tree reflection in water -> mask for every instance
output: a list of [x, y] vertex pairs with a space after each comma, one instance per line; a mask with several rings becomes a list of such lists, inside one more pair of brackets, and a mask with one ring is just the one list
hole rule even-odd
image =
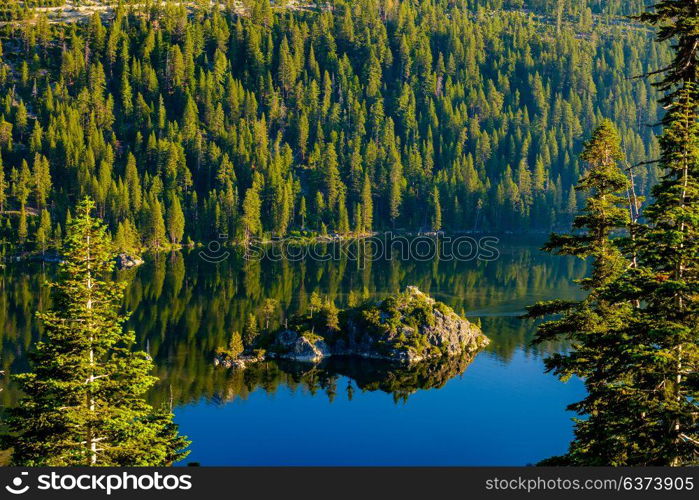
[[[421, 389], [441, 388], [453, 377], [463, 374], [476, 355], [464, 354], [460, 356], [446, 357], [418, 362], [411, 365], [351, 356], [334, 356], [316, 364], [281, 360], [267, 361], [251, 365], [244, 369], [233, 369], [217, 368], [227, 372], [227, 378], [222, 388], [210, 399], [217, 404], [225, 404], [244, 394], [248, 394], [260, 388], [268, 393], [274, 393], [282, 386], [297, 390], [303, 390], [313, 395], [324, 392], [332, 403], [339, 390], [345, 390], [350, 401], [355, 390], [366, 391], [381, 391], [391, 394], [396, 402], [405, 402], [410, 395]], [[338, 380], [343, 376], [351, 380], [345, 388], [337, 388]]]

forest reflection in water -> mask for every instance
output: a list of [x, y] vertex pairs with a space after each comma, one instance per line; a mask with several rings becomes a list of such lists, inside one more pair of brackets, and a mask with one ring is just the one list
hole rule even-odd
[[[535, 323], [517, 318], [525, 306], [541, 299], [574, 297], [577, 293], [573, 280], [586, 274], [586, 264], [579, 260], [549, 256], [538, 251], [538, 244], [501, 240], [498, 246], [501, 255], [496, 261], [412, 260], [389, 259], [354, 261], [346, 256], [336, 260], [250, 261], [235, 253], [219, 264], [202, 260], [197, 250], [153, 256], [140, 268], [117, 272], [118, 278], [129, 282], [124, 307], [132, 313], [128, 325], [136, 331], [139, 346], [155, 358], [159, 382], [150, 394], [151, 402], [179, 406], [203, 399], [217, 403], [246, 396], [258, 388], [272, 393], [281, 385], [293, 388], [300, 385], [312, 393], [322, 391], [331, 398], [339, 390], [355, 390], [336, 387], [338, 374], [350, 378], [359, 390], [391, 392], [396, 400], [403, 400], [416, 390], [441, 387], [446, 381], [466, 370], [470, 359], [452, 359], [434, 366], [394, 367], [364, 360], [332, 359], [318, 366], [298, 366], [269, 362], [239, 373], [212, 366], [212, 352], [226, 342], [233, 331], [240, 331], [248, 314], [258, 314], [265, 299], [274, 298], [279, 305], [270, 322], [270, 329], [280, 325], [287, 316], [306, 310], [312, 291], [335, 301], [338, 307], [351, 306], [369, 299], [380, 298], [412, 284], [479, 324], [492, 341], [487, 350], [505, 363], [517, 350], [538, 353], [530, 344]], [[49, 288], [43, 285], [55, 275], [55, 266], [17, 263], [0, 271], [0, 320], [2, 340], [1, 365], [7, 375], [28, 369], [26, 354], [42, 333], [34, 314], [50, 305]], [[13, 405], [18, 395], [13, 383], [3, 378], [2, 405]], [[548, 345], [538, 349], [554, 350], [562, 347]]]

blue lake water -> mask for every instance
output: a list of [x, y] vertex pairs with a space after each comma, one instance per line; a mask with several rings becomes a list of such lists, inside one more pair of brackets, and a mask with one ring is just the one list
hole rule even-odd
[[[176, 419], [183, 432], [192, 439], [191, 454], [186, 460], [208, 465], [524, 465], [565, 451], [571, 436], [570, 415], [563, 406], [584, 396], [583, 384], [576, 379], [562, 385], [555, 377], [543, 373], [540, 357], [519, 349], [507, 363], [489, 352], [480, 353], [464, 374], [449, 381], [443, 388], [420, 391], [410, 396], [407, 402], [394, 402], [390, 395], [382, 392], [355, 392], [351, 402], [344, 391], [339, 391], [332, 404], [324, 394], [312, 396], [305, 390], [292, 391], [284, 386], [271, 395], [258, 388], [245, 400], [235, 400], [225, 404], [198, 402], [177, 408]], [[337, 387], [345, 387], [349, 380], [343, 376]]]

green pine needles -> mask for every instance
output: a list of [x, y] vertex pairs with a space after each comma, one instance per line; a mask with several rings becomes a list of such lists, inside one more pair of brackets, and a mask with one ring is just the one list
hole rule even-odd
[[624, 326], [630, 307], [627, 303], [613, 303], [605, 297], [603, 292], [609, 284], [621, 276], [629, 264], [619, 247], [611, 238], [613, 232], [629, 224], [629, 213], [624, 206], [626, 199], [617, 194], [627, 188], [628, 181], [617, 165], [622, 158], [619, 136], [611, 121], [604, 121], [595, 131], [590, 141], [586, 144], [581, 157], [588, 164], [588, 169], [580, 178], [576, 189], [586, 192], [588, 196], [582, 213], [575, 218], [573, 225], [577, 232], [565, 235], [553, 234], [544, 249], [562, 255], [570, 255], [592, 259], [592, 275], [580, 281], [581, 287], [590, 293], [584, 300], [577, 302], [559, 300], [537, 304], [529, 309], [529, 316], [536, 317], [560, 313], [560, 318], [540, 325], [536, 343], [564, 336], [572, 342], [572, 351], [554, 355], [546, 360], [546, 367], [565, 380], [575, 375], [585, 378], [588, 395], [583, 401], [571, 405], [570, 409], [588, 415], [587, 419], [575, 421], [575, 439], [567, 456], [550, 459], [551, 464], [622, 465], [626, 459], [626, 452], [620, 444], [619, 431], [613, 430], [612, 422], [618, 416], [614, 411], [629, 381], [619, 369], [618, 352], [626, 340], [615, 333]]
[[[621, 158], [618, 136], [608, 121], [595, 131], [582, 156], [589, 168], [577, 185], [589, 193], [584, 210], [575, 220], [573, 234], [552, 236], [545, 250], [592, 259], [593, 272], [580, 283], [589, 295], [580, 302], [557, 301], [537, 304], [530, 309], [529, 316], [560, 314], [558, 318], [540, 325], [537, 342], [562, 337], [571, 340], [572, 351], [549, 358], [546, 366], [564, 379], [575, 375], [584, 378], [589, 396], [569, 408], [586, 417], [575, 421], [575, 437], [567, 454], [544, 461], [549, 464], [590, 465], [695, 465], [699, 463], [699, 4], [695, 0], [663, 0], [639, 18], [658, 26], [658, 41], [673, 41], [673, 63], [662, 71], [665, 76], [656, 86], [667, 93], [661, 101], [666, 110], [661, 137], [659, 165], [665, 174], [652, 190], [653, 200], [643, 211], [643, 224], [633, 223], [623, 205], [628, 182], [616, 165]], [[630, 237], [612, 238], [613, 232], [626, 228]]]
[[111, 240], [103, 223], [91, 214], [95, 204], [87, 197], [79, 205], [66, 233], [66, 253], [59, 281], [52, 283], [54, 303], [50, 311], [37, 314], [45, 329], [45, 336], [31, 356], [34, 371], [16, 376], [26, 396], [10, 414], [8, 421], [12, 434], [6, 437], [7, 445], [13, 447], [12, 464], [20, 466], [158, 466], [169, 465], [187, 455], [188, 440], [180, 436], [169, 412], [152, 408], [144, 399], [144, 395], [157, 379], [152, 376], [153, 362], [146, 353], [133, 350], [135, 336], [133, 331], [125, 331], [123, 325], [127, 317], [118, 313], [126, 284], [111, 281], [114, 257]]

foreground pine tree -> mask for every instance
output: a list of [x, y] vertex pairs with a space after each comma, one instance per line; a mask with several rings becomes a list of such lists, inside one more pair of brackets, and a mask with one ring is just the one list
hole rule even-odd
[[38, 315], [45, 328], [45, 336], [31, 356], [34, 372], [16, 376], [26, 396], [10, 414], [8, 424], [12, 433], [6, 437], [7, 444], [13, 448], [12, 464], [22, 466], [157, 466], [168, 465], [185, 456], [186, 440], [179, 435], [170, 413], [153, 409], [144, 399], [144, 395], [157, 379], [151, 375], [153, 363], [146, 353], [132, 350], [135, 341], [134, 332], [124, 330], [123, 325], [126, 318], [118, 313], [125, 286], [110, 280], [114, 258], [111, 241], [102, 222], [92, 216], [93, 202], [86, 198], [79, 205], [65, 237], [66, 253], [59, 280], [53, 284], [54, 304], [50, 311]]
[[673, 41], [674, 61], [661, 72], [666, 76], [656, 85], [667, 94], [662, 100], [666, 113], [660, 138], [661, 155], [658, 162], [665, 175], [652, 191], [653, 201], [643, 210], [643, 224], [633, 226], [632, 238], [626, 238], [625, 257], [618, 250], [609, 254], [610, 243], [600, 228], [618, 226], [622, 219], [607, 216], [599, 218], [601, 208], [609, 204], [610, 197], [600, 198], [600, 185], [587, 201], [585, 216], [576, 219], [576, 226], [585, 230], [584, 234], [553, 238], [549, 246], [561, 253], [593, 258], [593, 275], [582, 282], [590, 295], [580, 303], [557, 302], [537, 305], [531, 311], [532, 316], [562, 312], [562, 318], [542, 325], [538, 340], [563, 336], [573, 340], [573, 352], [550, 358], [549, 367], [563, 377], [578, 375], [585, 379], [589, 397], [571, 408], [588, 417], [576, 423], [575, 438], [567, 455], [546, 462], [591, 465], [697, 465], [699, 461], [699, 37], [699, 4], [694, 0], [662, 0], [640, 19], [658, 26], [658, 41]]
[[623, 430], [617, 423], [621, 418], [615, 407], [622, 406], [623, 388], [629, 381], [623, 370], [619, 370], [618, 353], [625, 340], [616, 333], [624, 326], [630, 310], [630, 303], [612, 303], [603, 296], [607, 286], [622, 275], [629, 263], [612, 237], [612, 232], [627, 227], [630, 217], [625, 206], [626, 200], [618, 194], [627, 188], [628, 181], [617, 165], [622, 158], [618, 132], [610, 121], [605, 120], [594, 132], [590, 141], [585, 144], [581, 159], [588, 165], [575, 188], [588, 194], [582, 213], [576, 217], [573, 224], [575, 232], [568, 234], [553, 234], [543, 249], [553, 253], [591, 259], [592, 269], [591, 276], [580, 281], [581, 287], [589, 294], [581, 301], [555, 301], [539, 303], [529, 309], [530, 318], [559, 313], [561, 318], [541, 324], [535, 342], [561, 339], [571, 341], [572, 351], [554, 355], [546, 360], [547, 369], [565, 380], [573, 376], [584, 377], [588, 395], [584, 400], [568, 407], [587, 418], [575, 421], [575, 438], [566, 456], [553, 458], [547, 462], [555, 464], [594, 465], [620, 465], [627, 457], [627, 441], [623, 436]]
[[616, 287], [616, 300], [634, 300], [638, 305], [626, 331], [630, 339], [627, 354], [629, 361], [628, 371], [634, 373], [634, 385], [630, 390], [634, 407], [641, 417], [632, 430], [632, 438], [638, 445], [638, 453], [628, 462], [633, 465], [686, 465], [699, 463], [699, 34], [699, 3], [693, 0], [662, 0], [642, 19], [658, 27], [658, 41], [672, 41], [675, 56], [671, 64], [663, 70], [664, 78], [655, 85], [667, 93], [662, 102], [666, 110], [660, 142], [661, 152], [658, 162], [665, 175], [652, 191], [654, 201], [642, 212], [648, 225], [641, 228], [634, 250], [639, 266], [630, 269]]

